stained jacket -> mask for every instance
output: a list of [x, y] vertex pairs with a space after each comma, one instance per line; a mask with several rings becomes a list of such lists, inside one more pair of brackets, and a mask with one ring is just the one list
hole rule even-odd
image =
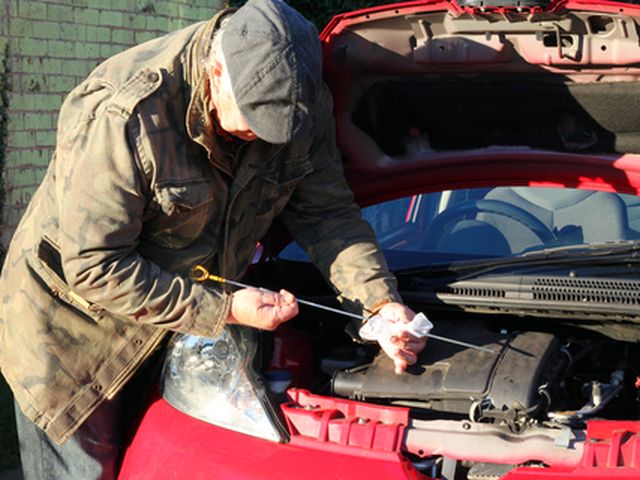
[[369, 225], [362, 221], [344, 177], [335, 144], [330, 95], [325, 87], [317, 103], [312, 134], [288, 145], [275, 145], [257, 140], [232, 149], [216, 135], [209, 110], [202, 62], [220, 16], [208, 22], [200, 23], [130, 49], [104, 62], [68, 96], [60, 110], [56, 149], [43, 182], [37, 190], [10, 244], [0, 282], [0, 366], [22, 410], [56, 442], [63, 443], [102, 400], [113, 397], [169, 331], [216, 337], [228, 316], [231, 296], [223, 290], [209, 290], [187, 278], [190, 267], [200, 263], [227, 278], [240, 278], [250, 262], [256, 245], [278, 215], [348, 305], [370, 308], [384, 300], [400, 299]]

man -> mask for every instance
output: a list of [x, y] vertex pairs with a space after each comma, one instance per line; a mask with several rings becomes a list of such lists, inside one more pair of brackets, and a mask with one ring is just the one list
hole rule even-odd
[[[412, 319], [414, 313], [403, 305], [369, 226], [361, 219], [343, 175], [335, 144], [330, 95], [321, 78], [321, 52], [316, 30], [303, 17], [280, 0], [252, 0], [237, 11], [223, 11], [207, 23], [201, 23], [131, 49], [104, 62], [67, 97], [60, 112], [56, 150], [48, 170], [11, 242], [1, 281], [0, 366], [14, 393], [24, 469], [26, 478], [112, 478], [116, 473], [133, 390], [171, 331], [215, 337], [227, 322], [272, 330], [298, 313], [296, 299], [290, 292], [266, 293], [250, 288], [231, 293], [207, 290], [189, 280], [188, 271], [198, 263], [227, 278], [240, 278], [250, 262], [256, 245], [278, 215], [333, 285], [347, 309], [379, 313], [399, 325]], [[386, 345], [399, 373], [412, 362], [425, 343], [400, 330]]]

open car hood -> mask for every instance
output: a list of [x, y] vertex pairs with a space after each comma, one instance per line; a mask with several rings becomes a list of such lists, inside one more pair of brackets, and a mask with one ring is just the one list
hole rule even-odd
[[[502, 185], [561, 186], [637, 194], [640, 189], [640, 111], [636, 104], [640, 94], [640, 42], [638, 36], [639, 6], [610, 2], [554, 2], [546, 5], [478, 7], [446, 1], [423, 1], [388, 5], [336, 16], [321, 33], [325, 56], [325, 78], [333, 92], [338, 142], [351, 186], [363, 205], [377, 199], [439, 189]], [[415, 174], [428, 168], [429, 176]]]

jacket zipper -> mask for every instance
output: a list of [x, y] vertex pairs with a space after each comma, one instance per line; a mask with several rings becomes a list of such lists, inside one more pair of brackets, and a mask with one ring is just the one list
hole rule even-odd
[[[90, 317], [95, 319], [95, 315], [99, 314], [103, 309], [100, 305], [91, 303], [73, 291], [43, 259], [36, 255], [35, 267], [38, 273], [48, 286], [52, 295], [59, 298], [63, 301], [76, 308]], [[56, 243], [52, 241], [49, 237], [45, 236], [42, 241], [46, 241], [55, 248], [59, 249]]]
[[[248, 177], [244, 183], [243, 187], [234, 192], [228, 204], [225, 218], [224, 231], [224, 235], [222, 247], [222, 256], [221, 275], [224, 277], [228, 277], [227, 266], [227, 250], [229, 231], [229, 224], [232, 208], [239, 194], [250, 180], [256, 175], [258, 170], [254, 170]], [[264, 162], [264, 165], [271, 161], [280, 151], [284, 147], [280, 146]], [[235, 158], [236, 162], [238, 160], [247, 143], [241, 145], [236, 153]], [[231, 190], [235, 182], [235, 176], [234, 181], [230, 187]]]

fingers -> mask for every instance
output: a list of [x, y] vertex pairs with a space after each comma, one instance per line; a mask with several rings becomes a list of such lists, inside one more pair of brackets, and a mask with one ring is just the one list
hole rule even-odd
[[296, 304], [297, 306], [297, 301], [294, 295], [286, 290], [282, 289], [279, 291], [280, 299], [281, 297], [281, 302], [286, 305]]
[[279, 320], [284, 321], [291, 319], [299, 313], [299, 309], [297, 301], [294, 295], [284, 289], [279, 292], [270, 292], [263, 294], [265, 295], [262, 299], [262, 304], [260, 308], [266, 309], [267, 314], [271, 313], [275, 315]]
[[278, 292], [273, 292], [249, 288], [235, 291], [232, 297], [231, 307], [227, 322], [245, 325], [264, 330], [274, 330], [282, 323], [289, 320], [298, 314], [298, 305], [297, 301], [293, 295], [285, 290]]
[[283, 289], [278, 292], [274, 292], [265, 290], [258, 290], [262, 295], [261, 299], [262, 303], [266, 305], [279, 306], [288, 306], [297, 305], [297, 301], [294, 295], [286, 290]]
[[386, 354], [393, 360], [395, 372], [400, 373], [404, 372], [408, 366], [416, 363], [418, 355], [425, 347], [427, 341], [427, 337], [416, 337], [408, 331], [404, 325], [412, 321], [416, 315], [415, 312], [405, 305], [397, 302], [392, 302], [383, 306], [377, 314], [382, 317], [390, 323], [392, 327], [389, 336], [385, 339], [379, 342]]
[[414, 364], [417, 359], [417, 355], [410, 351], [404, 350], [387, 342], [381, 342], [380, 344], [385, 353], [390, 357], [394, 364], [394, 369], [396, 374], [400, 374], [404, 372], [408, 366]]
[[[385, 339], [379, 340], [379, 344], [388, 357], [393, 361], [395, 373], [400, 374], [406, 370], [408, 366], [415, 364], [417, 360], [417, 355], [420, 350], [419, 348], [413, 348], [414, 345], [409, 346], [400, 341], [392, 336]], [[415, 344], [419, 347], [421, 342]]]
[[385, 352], [394, 362], [394, 369], [396, 374], [401, 374], [411, 365], [415, 364], [418, 358], [418, 354], [424, 349], [427, 342], [427, 337], [417, 338], [405, 331], [401, 331], [393, 334], [386, 340], [379, 343]]
[[415, 317], [415, 312], [405, 305], [401, 303], [396, 302], [392, 302], [387, 304], [382, 307], [378, 313], [381, 316], [393, 323], [408, 323]]
[[393, 359], [394, 363], [394, 370], [396, 374], [401, 374], [406, 370], [408, 366], [408, 362], [405, 360], [401, 358], [395, 358]]
[[415, 337], [407, 332], [402, 332], [404, 333], [394, 335], [390, 337], [391, 343], [399, 347], [410, 350], [415, 352], [419, 352], [425, 347], [427, 339], [426, 337], [419, 338]]
[[260, 304], [256, 307], [260, 326], [257, 328], [262, 328], [268, 330], [274, 330], [282, 323], [289, 320], [298, 314], [298, 303], [293, 295], [285, 290], [278, 292], [270, 292], [264, 293], [260, 300]]
[[417, 352], [414, 350], [405, 347], [405, 348], [398, 346], [394, 357], [404, 360], [408, 365], [413, 365], [417, 360]]
[[281, 323], [294, 317], [299, 313], [298, 304], [294, 296], [290, 293], [283, 290], [275, 295], [273, 304], [267, 306], [280, 322]]

